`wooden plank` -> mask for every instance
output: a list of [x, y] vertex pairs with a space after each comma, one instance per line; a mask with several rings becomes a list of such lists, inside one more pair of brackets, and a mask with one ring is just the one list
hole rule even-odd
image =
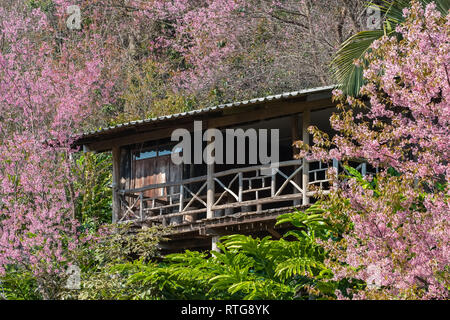
[[253, 189], [243, 191], [243, 193], [247, 193], [256, 192], [260, 191], [271, 190], [271, 186], [267, 186], [269, 187], [265, 187]]
[[249, 206], [261, 204], [272, 203], [286, 201], [293, 200], [298, 198], [302, 198], [302, 194], [292, 194], [290, 195], [285, 195], [274, 197], [270, 197], [256, 200], [252, 200], [234, 203], [232, 203], [221, 205], [215, 206], [214, 205], [213, 210], [219, 210], [229, 208], [237, 208], [243, 206]]
[[183, 210], [187, 210], [190, 206], [195, 200], [199, 201], [201, 203], [207, 208], [207, 203], [202, 200], [200, 196], [200, 194], [207, 185], [206, 181], [200, 188], [195, 195], [187, 186], [184, 187], [192, 196], [191, 200], [188, 203]]
[[110, 150], [115, 146], [123, 146], [146, 142], [171, 137], [172, 132], [177, 128], [183, 128], [192, 131], [193, 129], [193, 119], [183, 122], [177, 122], [165, 123], [163, 128], [155, 129], [155, 125], [150, 128], [145, 126], [146, 131], [140, 131], [137, 127], [121, 133], [119, 133], [117, 137], [109, 138], [105, 139], [99, 138], [94, 139], [94, 141], [85, 143], [90, 150], [100, 152]]
[[[135, 188], [127, 190], [121, 190], [121, 194], [127, 194], [138, 193], [146, 190], [159, 188], [171, 186], [176, 186], [182, 184], [184, 185], [199, 182], [205, 181], [208, 177], [206, 175], [177, 181], [169, 182], [163, 184], [159, 184], [151, 185], [139, 188]], [[262, 165], [252, 166], [253, 167], [231, 169], [229, 170], [219, 172], [214, 174], [214, 177], [222, 177], [227, 175], [236, 174], [241, 172], [243, 173], [258, 170], [263, 167]], [[290, 161], [280, 162], [277, 166], [282, 167], [302, 164], [302, 160], [291, 160]]]
[[[239, 196], [235, 194], [232, 190], [225, 186], [218, 178], [214, 178], [214, 182], [215, 181], [227, 192], [233, 196], [236, 200], [237, 201], [239, 201]], [[236, 178], [236, 177], [231, 181], [230, 186], [233, 183]]]
[[286, 179], [282, 185], [275, 194], [275, 196], [281, 195], [280, 194], [289, 183], [293, 184], [296, 190], [303, 192], [305, 190], [301, 190], [301, 189], [293, 180], [292, 182], [292, 178], [296, 176], [301, 169], [302, 171], [303, 166], [297, 166], [297, 167], [292, 174], [288, 177], [283, 173], [281, 171], [277, 171]]
[[127, 190], [122, 190], [121, 193], [127, 194], [138, 193], [142, 191], [172, 186], [175, 186], [183, 184], [184, 185], [198, 182], [202, 182], [206, 180], [207, 176], [205, 175], [206, 176], [201, 176], [187, 179], [159, 184], [149, 185], [144, 187], [131, 189]]
[[[299, 159], [300, 149], [295, 146], [294, 143], [299, 140], [300, 140], [299, 120], [299, 116], [300, 115], [296, 114], [291, 117], [291, 132], [292, 152], [293, 150], [292, 155], [293, 159]], [[293, 179], [293, 182], [297, 185], [301, 185], [302, 181], [302, 179], [300, 175], [295, 175]], [[295, 205], [299, 205], [301, 200], [297, 199], [295, 199], [293, 204]], [[294, 187], [293, 192], [293, 193], [297, 193], [300, 191], [295, 188]], [[294, 170], [298, 168], [299, 167], [295, 165]]]
[[174, 217], [180, 217], [188, 215], [192, 215], [194, 214], [206, 212], [206, 208], [202, 208], [202, 209], [191, 210], [183, 212], [174, 213], [156, 216], [152, 217], [148, 217], [143, 220], [147, 221], [150, 221], [161, 220]]
[[179, 212], [183, 211], [184, 201], [184, 189], [183, 185], [180, 185], [180, 190], [179, 207]]
[[276, 171], [273, 170], [272, 172], [271, 181], [271, 196], [275, 196], [276, 190]]
[[219, 179], [215, 178], [214, 179], [222, 186], [223, 186], [225, 191], [220, 194], [218, 198], [215, 202], [214, 205], [218, 204], [226, 195], [230, 191], [236, 200], [236, 201], [240, 201], [243, 199], [239, 200], [239, 196], [236, 195], [229, 189], [236, 179], [237, 179], [239, 175], [240, 174], [236, 175], [235, 176], [230, 182], [228, 186], [229, 187], [225, 187], [221, 181]]
[[[165, 182], [172, 181], [178, 181], [183, 179], [183, 165], [178, 165], [174, 164], [171, 160], [171, 156], [167, 154], [169, 165], [169, 180]], [[179, 187], [177, 186], [171, 186], [167, 188], [168, 190], [168, 194], [171, 195], [177, 194], [179, 191]]]
[[[249, 223], [255, 223], [268, 222], [273, 223], [276, 219], [282, 212], [278, 212], [272, 213], [266, 210], [259, 213], [253, 212], [250, 214], [246, 214], [238, 218], [234, 218], [230, 216], [223, 217], [220, 221], [210, 220], [204, 221], [203, 227], [216, 228], [235, 226], [238, 226]], [[290, 212], [293, 210], [291, 206], [290, 208], [285, 208], [283, 212]]]
[[[264, 165], [254, 165], [256, 166], [252, 166], [243, 168], [237, 168], [223, 171], [215, 173], [213, 177], [222, 177], [228, 175], [240, 173], [244, 173], [253, 171], [257, 171], [264, 167], [267, 167]], [[274, 166], [283, 167], [296, 165], [300, 165], [302, 164], [302, 160], [288, 160], [290, 161], [286, 161], [273, 164]], [[264, 177], [267, 178], [269, 177]]]
[[140, 220], [143, 220], [144, 216], [144, 206], [143, 197], [143, 193], [140, 193], [139, 201], [140, 205], [139, 209], [140, 211]]
[[[215, 185], [214, 176], [215, 163], [214, 162], [210, 163], [213, 159], [209, 158], [209, 152], [207, 162], [210, 164], [207, 164], [207, 206], [206, 204], [207, 210], [207, 218], [212, 218], [214, 215], [212, 208], [214, 204]], [[214, 141], [213, 141], [211, 136], [207, 136], [208, 142], [208, 147], [214, 146]], [[212, 128], [209, 125], [208, 128]], [[211, 131], [206, 131], [209, 132]]]

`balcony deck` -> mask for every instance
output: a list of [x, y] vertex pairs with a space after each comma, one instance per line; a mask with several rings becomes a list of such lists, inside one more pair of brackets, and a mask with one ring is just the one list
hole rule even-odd
[[[254, 221], [267, 219], [269, 215], [273, 221], [273, 212], [279, 212], [279, 208], [291, 208], [295, 206], [308, 206], [310, 198], [320, 192], [327, 194], [331, 187], [327, 175], [328, 165], [318, 161], [311, 161], [299, 160], [291, 160], [279, 163], [278, 167], [271, 169], [271, 175], [261, 175], [262, 166], [253, 166], [242, 168], [237, 168], [215, 173], [211, 177], [214, 192], [212, 199], [208, 201], [207, 197], [208, 175], [200, 176], [183, 180], [151, 185], [136, 189], [118, 190], [121, 205], [117, 223], [136, 222], [151, 224], [161, 224], [165, 226], [171, 225], [175, 233], [195, 230], [199, 230], [205, 226], [216, 224], [233, 226], [233, 221], [244, 220], [251, 216]], [[157, 189], [160, 196], [146, 198], [145, 193], [149, 190]], [[366, 163], [360, 163], [356, 169], [366, 175]], [[342, 172], [343, 168], [336, 160], [333, 164], [338, 171]]]

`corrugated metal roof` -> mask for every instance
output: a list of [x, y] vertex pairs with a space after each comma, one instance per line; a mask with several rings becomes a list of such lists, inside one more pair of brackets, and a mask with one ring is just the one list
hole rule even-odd
[[202, 114], [228, 108], [256, 104], [271, 101], [283, 100], [296, 97], [303, 96], [326, 91], [330, 91], [336, 86], [325, 86], [321, 87], [312, 88], [290, 92], [280, 93], [282, 94], [273, 95], [241, 101], [224, 104], [190, 111], [163, 116], [128, 122], [80, 134], [77, 138], [77, 140], [89, 137], [96, 136], [113, 131], [117, 129], [124, 129], [146, 124], [156, 122], [180, 118]]

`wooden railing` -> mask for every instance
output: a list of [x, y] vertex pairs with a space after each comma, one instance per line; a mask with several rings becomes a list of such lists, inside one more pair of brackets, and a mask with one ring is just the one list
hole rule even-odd
[[[238, 168], [217, 172], [213, 176], [215, 194], [211, 203], [207, 203], [207, 175], [167, 183], [150, 185], [139, 188], [118, 191], [121, 204], [121, 210], [118, 221], [122, 222], [138, 220], [159, 223], [164, 225], [195, 221], [206, 217], [209, 206], [214, 215], [226, 215], [250, 211], [255, 207], [255, 211], [261, 211], [264, 205], [275, 207], [277, 203], [286, 202], [301, 204], [305, 194], [309, 197], [313, 196], [316, 191], [312, 191], [316, 185], [323, 192], [328, 192], [330, 187], [326, 173], [328, 165], [318, 161], [308, 161], [308, 173], [303, 172], [303, 160], [291, 160], [279, 163], [277, 167], [271, 169], [271, 174], [267, 175], [261, 174], [263, 166], [259, 165], [243, 168]], [[163, 189], [162, 195], [147, 198], [145, 194], [154, 189]], [[333, 166], [340, 172], [344, 172], [344, 168], [340, 162], [333, 160]], [[366, 164], [362, 162], [355, 168], [365, 175], [366, 173]], [[307, 181], [307, 188], [303, 185]]]
[[[141, 188], [125, 190], [120, 190], [119, 192], [121, 203], [122, 214], [119, 218], [119, 222], [134, 220], [149, 220], [160, 221], [166, 224], [168, 218], [190, 216], [195, 215], [199, 213], [206, 212], [207, 206], [205, 201], [206, 197], [206, 191], [205, 191], [207, 176], [201, 176], [180, 181], [149, 185]], [[155, 189], [163, 189], [163, 195], [154, 197], [145, 197], [144, 194], [148, 191]], [[191, 185], [201, 183], [200, 187], [193, 191]], [[168, 189], [178, 190], [180, 192], [167, 192]]]

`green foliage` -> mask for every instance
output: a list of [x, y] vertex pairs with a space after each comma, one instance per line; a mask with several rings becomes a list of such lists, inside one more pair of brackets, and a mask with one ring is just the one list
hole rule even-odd
[[308, 237], [312, 240], [316, 237], [323, 239], [327, 239], [330, 235], [331, 228], [328, 222], [325, 221], [323, 216], [324, 210], [320, 204], [321, 203], [316, 203], [307, 208], [304, 212], [296, 209], [293, 213], [289, 213], [285, 214], [279, 216], [277, 220], [277, 224], [289, 223], [301, 230], [289, 231], [288, 234], [296, 234], [298, 239], [300, 236]]
[[370, 51], [370, 47], [373, 42], [381, 38], [384, 34], [384, 30], [370, 30], [366, 31], [362, 31], [352, 36], [342, 44], [331, 63], [331, 70], [335, 79], [345, 94], [354, 96], [358, 96], [360, 88], [364, 85], [363, 73], [363, 68], [366, 64], [366, 61], [359, 65], [355, 65], [355, 61], [364, 60], [365, 55]]
[[37, 283], [35, 279], [30, 272], [20, 267], [11, 265], [6, 268], [6, 272], [4, 276], [0, 277], [0, 299], [11, 300], [34, 300], [41, 299], [41, 296], [39, 292]]
[[96, 300], [138, 300], [155, 299], [157, 288], [153, 286], [134, 283], [127, 279], [140, 272], [142, 263], [141, 260], [137, 260], [124, 266], [122, 265], [107, 265], [96, 272], [84, 273], [81, 278], [81, 290], [66, 291], [62, 297], [63, 299]]
[[[372, 177], [371, 181], [367, 180], [359, 171], [354, 168], [350, 166], [345, 165], [344, 168], [347, 174], [342, 178], [352, 178], [356, 180], [358, 184], [362, 186], [362, 188], [368, 190], [372, 190], [374, 194], [375, 198], [376, 197], [380, 195], [379, 189], [378, 191], [377, 185], [378, 181], [376, 176]], [[396, 172], [393, 168], [392, 170]]]
[[76, 177], [76, 181], [73, 186], [73, 192], [77, 194], [75, 203], [76, 217], [80, 222], [83, 229], [94, 229], [99, 225], [111, 222], [112, 202], [112, 194], [110, 185], [112, 181], [112, 159], [111, 154], [103, 153], [98, 154], [90, 153], [79, 153], [75, 155], [73, 169], [73, 173]]
[[[158, 243], [164, 240], [168, 230], [162, 227], [145, 227], [140, 228], [129, 225], [110, 225], [106, 235], [101, 237], [97, 245], [93, 247], [92, 252], [97, 265], [114, 264], [140, 259], [146, 261], [159, 256]], [[101, 232], [106, 233], [103, 229]]]
[[28, 0], [27, 4], [28, 4], [31, 9], [33, 9], [40, 8], [43, 12], [48, 13], [54, 11], [55, 7], [53, 0]]
[[159, 257], [158, 243], [164, 240], [168, 230], [160, 227], [145, 228], [134, 228], [130, 225], [109, 225], [106, 230], [102, 230], [92, 238], [91, 236], [84, 240], [86, 242], [73, 254], [72, 261], [81, 268], [81, 290], [63, 290], [60, 295], [62, 299], [149, 299], [155, 296], [153, 287], [148, 287], [128, 281], [128, 278], [138, 273], [143, 265], [148, 268], [154, 264], [150, 260]]
[[[335, 55], [331, 63], [331, 70], [337, 83], [344, 93], [353, 96], [360, 96], [360, 89], [364, 83], [363, 74], [363, 66], [367, 66], [366, 54], [370, 52], [372, 43], [385, 35], [389, 36], [396, 35], [395, 27], [405, 21], [402, 13], [404, 8], [410, 7], [410, 0], [383, 0], [381, 5], [371, 1], [368, 6], [380, 10], [383, 18], [383, 29], [362, 31], [353, 35], [341, 44], [340, 48]], [[426, 4], [431, 2], [435, 2], [438, 10], [445, 16], [450, 8], [450, 2], [447, 0], [420, 0], [421, 3]], [[357, 66], [354, 61], [361, 61]]]
[[[338, 282], [332, 280], [333, 275], [326, 263], [328, 254], [320, 242], [333, 238], [336, 231], [323, 216], [324, 210], [320, 204], [315, 204], [306, 210], [280, 215], [277, 224], [292, 224], [295, 228], [287, 232], [282, 239], [276, 240], [266, 237], [262, 239], [244, 235], [231, 235], [223, 237], [218, 245], [220, 252], [195, 252], [187, 250], [183, 253], [169, 255], [163, 258], [159, 257], [158, 242], [163, 241], [168, 230], [161, 228], [134, 228], [130, 225], [119, 226], [111, 225], [105, 230], [91, 231], [91, 235], [82, 240], [82, 244], [73, 254], [71, 261], [81, 268], [81, 290], [71, 290], [60, 287], [57, 297], [64, 299], [222, 299], [334, 299], [336, 289], [346, 293], [346, 288], [354, 288], [362, 285], [345, 279]], [[8, 272], [8, 278], [2, 279], [7, 293], [6, 298], [21, 299], [40, 299], [31, 294], [36, 291], [36, 284], [24, 273], [20, 275]]]
[[261, 239], [243, 235], [231, 235], [223, 237], [218, 245], [220, 252], [207, 253], [187, 251], [183, 253], [168, 255], [160, 264], [130, 263], [120, 265], [121, 271], [138, 269], [140, 271], [130, 276], [127, 283], [141, 286], [147, 290], [153, 289], [155, 294], [154, 298], [167, 299], [326, 299], [335, 298], [333, 291], [355, 285], [347, 281], [339, 283], [331, 280], [332, 274], [325, 264], [327, 253], [317, 241], [320, 238], [324, 240], [332, 236], [332, 229], [321, 215], [320, 205], [313, 205], [304, 212], [298, 211], [280, 216], [278, 223], [291, 223], [297, 228], [286, 233], [283, 239], [273, 240], [268, 237]]
[[123, 111], [114, 121], [116, 123], [124, 122], [132, 120], [148, 118], [192, 110], [197, 103], [195, 98], [187, 94], [181, 94], [166, 87], [171, 75], [168, 71], [167, 67], [152, 60], [148, 60], [136, 69], [131, 68], [128, 72], [126, 89], [122, 95], [122, 100], [124, 104]]

